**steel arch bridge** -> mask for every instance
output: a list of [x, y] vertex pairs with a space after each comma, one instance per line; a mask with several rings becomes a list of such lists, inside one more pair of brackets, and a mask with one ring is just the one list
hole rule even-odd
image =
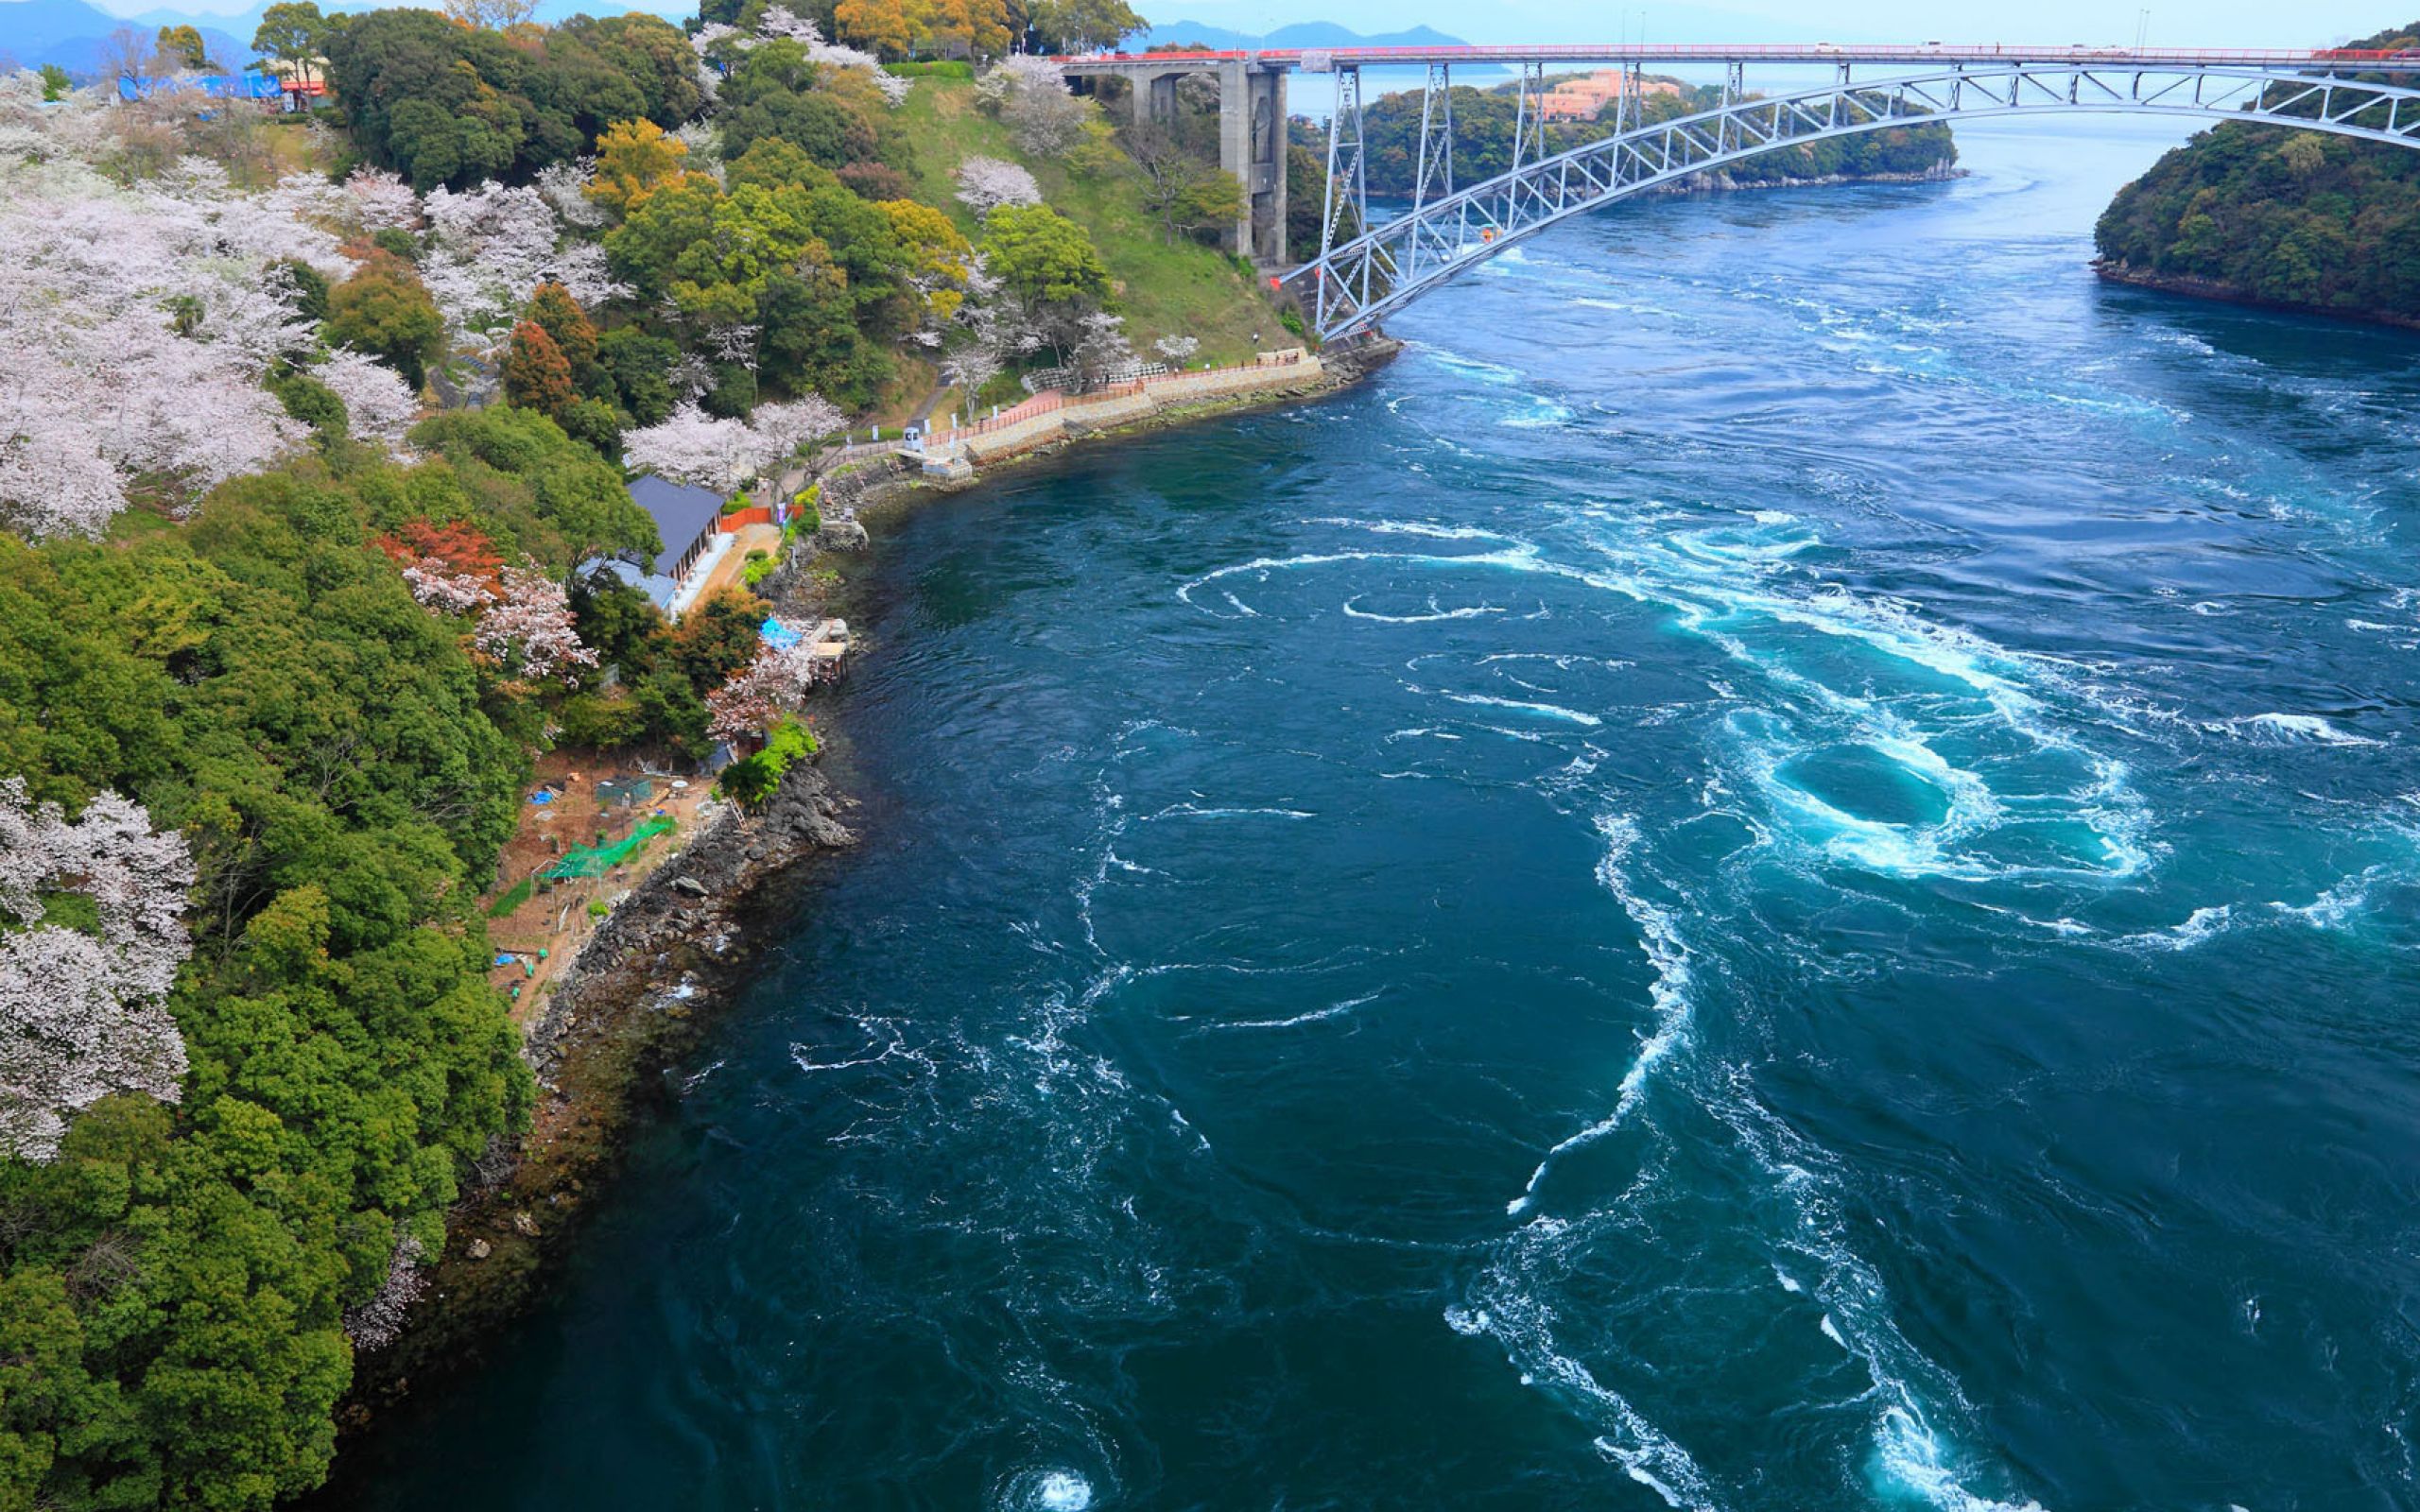
[[[2047, 114], [2128, 112], [2274, 124], [2420, 149], [2420, 53], [2186, 53], [2126, 50], [1957, 48], [1915, 48], [1451, 49], [1457, 54], [1301, 53], [1289, 64], [1336, 74], [1339, 99], [1329, 126], [1327, 194], [1320, 255], [1278, 280], [1297, 292], [1320, 338], [1330, 342], [1369, 332], [1380, 318], [1538, 232], [1597, 206], [1763, 154], [1822, 140], [1939, 121]], [[1410, 208], [1399, 217], [1375, 225], [1369, 215], [1362, 127], [1364, 65], [1425, 65], [1421, 142]], [[1456, 60], [1520, 68], [1512, 169], [1481, 182], [1457, 187], [1454, 177], [1451, 71]], [[1545, 152], [1544, 70], [1549, 61], [1618, 60], [1626, 76], [1612, 133], [1601, 140], [1556, 155]], [[1722, 61], [1726, 71], [1721, 103], [1707, 112], [1651, 125], [1640, 123], [1642, 69], [1650, 61]], [[1822, 86], [1751, 95], [1743, 78], [1749, 60], [1830, 64], [1833, 76]], [[1859, 65], [1899, 64], [1890, 77], [1858, 78]]]

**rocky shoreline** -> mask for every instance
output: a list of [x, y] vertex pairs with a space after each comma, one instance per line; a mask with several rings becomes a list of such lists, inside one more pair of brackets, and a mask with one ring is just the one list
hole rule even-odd
[[529, 1030], [525, 1054], [540, 1082], [530, 1132], [516, 1149], [495, 1149], [449, 1219], [446, 1246], [428, 1273], [428, 1288], [403, 1336], [385, 1350], [360, 1356], [339, 1427], [353, 1432], [425, 1382], [476, 1362], [495, 1329], [534, 1302], [590, 1198], [598, 1194], [631, 1124], [656, 1102], [657, 1074], [687, 1045], [697, 1029], [699, 1009], [737, 986], [750, 953], [748, 922], [767, 885], [800, 864], [855, 843], [840, 816], [846, 805], [819, 765], [795, 766], [772, 799], [756, 813], [724, 803], [687, 843], [616, 905], [547, 999]]
[[[540, 1084], [530, 1132], [516, 1147], [493, 1149], [449, 1218], [446, 1246], [427, 1274], [427, 1289], [404, 1333], [391, 1347], [357, 1357], [354, 1385], [339, 1415], [339, 1430], [353, 1435], [417, 1390], [477, 1362], [501, 1327], [540, 1298], [591, 1199], [601, 1193], [631, 1127], [664, 1101], [661, 1072], [692, 1043], [702, 1013], [741, 983], [766, 889], [794, 868], [856, 843], [842, 817], [851, 801], [837, 790], [819, 761], [795, 767], [760, 811], [722, 803], [686, 843], [616, 905], [541, 1006], [527, 1032], [525, 1054]], [[827, 581], [810, 569], [827, 552], [862, 550], [869, 538], [856, 514], [965, 490], [1002, 468], [1098, 440], [1302, 402], [1350, 387], [1393, 357], [1399, 346], [1380, 336], [1331, 355], [1320, 381], [1165, 410], [1111, 431], [1073, 430], [1068, 439], [991, 465], [975, 481], [928, 481], [889, 457], [825, 480], [825, 522], [812, 550], [795, 555], [764, 587], [785, 613], [814, 615], [826, 610]], [[304, 1504], [339, 1505], [345, 1468], [341, 1455], [330, 1488]]]
[[1945, 159], [1926, 169], [1914, 172], [1841, 174], [1764, 180], [1736, 180], [1726, 169], [1693, 175], [1647, 192], [1661, 195], [1754, 192], [1759, 190], [1885, 183], [1916, 183], [1951, 181], [1967, 176], [1967, 171]]
[[2329, 307], [2263, 299], [2221, 282], [2187, 275], [2169, 275], [2132, 267], [2121, 262], [2102, 257], [2092, 264], [2095, 273], [2106, 283], [2257, 309], [2411, 330], [2420, 330], [2420, 318], [2390, 312]]

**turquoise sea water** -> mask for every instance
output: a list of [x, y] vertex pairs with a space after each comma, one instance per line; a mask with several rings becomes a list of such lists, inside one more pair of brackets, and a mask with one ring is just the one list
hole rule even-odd
[[581, 1246], [562, 1297], [500, 1345], [498, 1362], [353, 1451], [349, 1494], [374, 1507], [528, 1508], [2395, 1508], [2420, 1494], [2420, 339], [2100, 288], [2084, 269], [2091, 215], [2149, 152], [2136, 138], [1969, 138], [1965, 181], [1641, 204], [1550, 234], [1401, 319], [1402, 362], [1340, 402], [1185, 431], [1021, 472], [888, 528], [833, 765], [863, 798], [864, 849], [806, 885]]

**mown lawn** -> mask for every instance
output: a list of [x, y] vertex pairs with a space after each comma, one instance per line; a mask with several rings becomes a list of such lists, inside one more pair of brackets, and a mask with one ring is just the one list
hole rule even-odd
[[971, 84], [954, 80], [920, 78], [900, 112], [916, 147], [919, 198], [948, 212], [969, 239], [980, 241], [980, 225], [954, 197], [954, 170], [966, 157], [981, 155], [1020, 163], [1033, 174], [1048, 203], [1089, 230], [1120, 290], [1119, 311], [1138, 352], [1163, 335], [1190, 335], [1202, 343], [1190, 364], [1247, 361], [1254, 352], [1296, 343], [1253, 281], [1233, 260], [1215, 249], [1184, 240], [1171, 247], [1143, 208], [1137, 173], [1078, 176], [1063, 162], [1022, 154], [1006, 128], [978, 109]]

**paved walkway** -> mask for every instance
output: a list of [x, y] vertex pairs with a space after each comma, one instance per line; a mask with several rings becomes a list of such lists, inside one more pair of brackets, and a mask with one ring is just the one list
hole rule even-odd
[[750, 550], [761, 550], [778, 556], [782, 539], [782, 528], [769, 524], [753, 524], [744, 525], [699, 582], [683, 608], [693, 607], [725, 588], [740, 585]]

